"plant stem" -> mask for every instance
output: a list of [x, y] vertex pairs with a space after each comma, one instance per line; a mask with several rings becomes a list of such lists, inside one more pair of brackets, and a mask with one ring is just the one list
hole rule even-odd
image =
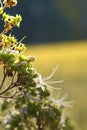
[[[10, 85], [4, 90], [0, 93], [0, 95], [0, 97], [4, 97], [5, 96], [1, 96], [2, 95], [6, 93], [8, 91], [15, 87], [17, 87], [16, 82], [17, 84], [17, 80], [14, 84], [14, 79], [16, 72], [15, 72], [12, 78]], [[4, 74], [4, 76], [2, 82], [0, 86], [0, 91], [5, 81], [7, 74], [5, 72], [5, 67], [3, 72]], [[8, 97], [8, 98], [12, 98], [15, 94], [16, 96], [17, 91], [15, 93]]]
[[5, 71], [5, 66], [3, 66], [3, 75], [4, 75], [0, 86], [0, 90], [1, 90], [5, 81], [7, 75]]
[[1, 90], [5, 81], [7, 75], [5, 73], [1, 83], [0, 87], [0, 91]]
[[4, 91], [0, 93], [0, 95], [2, 95], [11, 89], [15, 87], [16, 87], [15, 83], [12, 84], [12, 82]]
[[10, 24], [5, 23], [6, 28], [4, 28], [3, 32], [0, 34], [5, 34], [10, 30], [11, 30], [13, 26]]

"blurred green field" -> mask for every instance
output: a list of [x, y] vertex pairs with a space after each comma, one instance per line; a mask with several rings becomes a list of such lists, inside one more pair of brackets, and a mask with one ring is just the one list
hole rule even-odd
[[61, 44], [56, 44], [52, 43], [48, 45], [41, 45], [31, 46], [30, 44], [28, 51], [24, 54], [29, 55], [33, 55], [37, 58], [34, 64], [34, 66], [38, 69], [36, 70], [44, 76], [48, 76], [50, 73], [53, 66], [58, 64], [59, 66], [59, 67], [52, 79], [56, 80], [60, 80], [65, 78], [65, 81], [61, 84], [56, 85], [59, 87], [64, 87], [64, 90], [60, 91], [53, 92], [53, 93], [56, 99], [57, 98], [60, 92], [63, 96], [63, 93], [68, 93], [70, 100], [75, 100], [74, 107], [72, 108], [68, 108], [68, 110], [70, 113], [73, 119], [77, 122], [81, 129], [82, 130], [87, 130], [87, 105], [86, 101], [87, 97], [87, 43], [86, 41], [82, 42], [81, 41], [79, 42], [72, 42]]

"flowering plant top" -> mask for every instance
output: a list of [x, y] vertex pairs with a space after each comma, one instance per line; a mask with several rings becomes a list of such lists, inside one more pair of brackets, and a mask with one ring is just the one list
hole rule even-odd
[[[2, 0], [4, 1], [0, 1], [0, 6], [1, 4], [0, 11], [1, 16], [2, 14], [2, 19], [4, 23], [3, 31], [0, 34], [0, 44], [1, 48], [0, 53], [0, 64], [3, 70], [2, 73], [3, 73], [3, 77], [1, 81], [0, 88], [0, 98], [4, 100], [0, 100], [1, 105], [0, 108], [1, 112], [0, 115], [4, 116], [5, 117], [0, 117], [0, 123], [3, 129], [6, 130], [48, 130], [46, 129], [55, 130], [73, 130], [73, 128], [69, 123], [69, 121], [67, 117], [63, 115], [62, 110], [65, 107], [72, 107], [71, 102], [66, 102], [65, 100], [66, 96], [65, 96], [58, 100], [55, 100], [52, 96], [50, 90], [54, 89], [56, 90], [60, 90], [63, 88], [56, 88], [51, 86], [51, 84], [57, 83], [61, 83], [63, 81], [49, 81], [55, 72], [58, 66], [54, 67], [51, 73], [48, 77], [44, 78], [37, 72], [35, 67], [33, 67], [33, 62], [35, 61], [35, 57], [33, 56], [26, 56], [25, 57], [24, 52], [26, 49], [25, 44], [22, 42], [25, 37], [18, 41], [15, 36], [13, 36], [10, 32], [13, 28], [14, 27], [20, 27], [20, 22], [22, 21], [22, 17], [20, 15], [16, 14], [16, 16], [12, 16], [12, 15], [6, 13], [5, 10], [6, 8], [10, 8], [17, 5], [17, 0]], [[7, 79], [10, 79], [9, 83], [5, 86]]]

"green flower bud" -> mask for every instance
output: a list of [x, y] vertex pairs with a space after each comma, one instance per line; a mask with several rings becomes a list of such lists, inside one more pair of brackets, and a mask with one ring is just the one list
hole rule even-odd
[[28, 62], [27, 64], [27, 61], [22, 61], [21, 64], [23, 66], [27, 66]]
[[33, 78], [37, 78], [38, 76], [37, 72], [36, 74], [33, 75]]
[[31, 67], [31, 69], [30, 67], [28, 71], [31, 73], [34, 73], [35, 72], [35, 68]]
[[29, 56], [28, 59], [28, 61], [32, 62], [35, 61], [35, 57], [33, 56]]

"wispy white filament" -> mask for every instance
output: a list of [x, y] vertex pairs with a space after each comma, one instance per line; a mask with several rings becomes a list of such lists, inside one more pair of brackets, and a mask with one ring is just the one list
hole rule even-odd
[[26, 37], [25, 35], [17, 44], [21, 43]]
[[40, 88], [44, 91], [46, 86], [50, 88], [51, 89], [62, 90], [64, 88], [56, 88], [49, 85], [54, 84], [61, 83], [65, 80], [64, 79], [59, 81], [49, 81], [49, 80], [55, 73], [58, 67], [58, 65], [56, 66], [52, 69], [51, 73], [48, 77], [44, 78], [42, 78], [42, 77], [39, 73], [38, 76], [36, 79], [37, 86], [36, 87], [36, 88]]
[[61, 83], [65, 80], [63, 79], [64, 80], [54, 81], [46, 81], [47, 84], [54, 84]]
[[65, 101], [65, 99], [66, 99], [68, 95], [66, 93], [61, 99], [57, 100], [53, 98], [51, 98], [51, 101], [56, 104], [60, 106], [61, 108], [68, 107], [73, 107], [73, 105], [72, 104], [76, 101]]
[[48, 77], [44, 78], [43, 77], [43, 81], [46, 81], [50, 79], [55, 73], [58, 67], [58, 65], [56, 65], [52, 70], [50, 75]]
[[2, 3], [2, 1], [0, 0], [0, 2], [1, 8], [3, 6]]

